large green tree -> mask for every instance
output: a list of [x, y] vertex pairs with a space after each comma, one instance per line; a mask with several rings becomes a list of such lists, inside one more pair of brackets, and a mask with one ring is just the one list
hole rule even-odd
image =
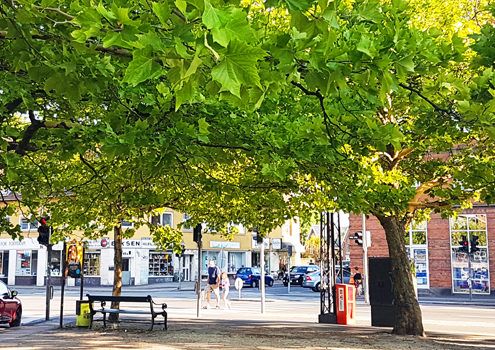
[[[399, 311], [394, 333], [423, 335], [420, 309], [414, 297], [408, 262], [402, 240], [405, 225], [418, 210], [447, 208], [486, 192], [470, 186], [477, 175], [467, 170], [482, 169], [491, 155], [489, 130], [493, 123], [493, 104], [483, 104], [482, 95], [491, 76], [490, 71], [467, 72], [470, 56], [466, 51], [467, 41], [457, 35], [449, 24], [448, 30], [420, 27], [424, 20], [421, 1], [412, 1], [414, 12], [405, 0], [307, 1], [232, 2], [187, 0], [167, 1], [43, 1], [4, 1], [0, 5], [1, 152], [2, 182], [5, 188], [20, 181], [17, 165], [30, 153], [51, 154], [65, 161], [97, 151], [99, 159], [116, 168], [116, 175], [123, 176], [119, 162], [139, 159], [140, 139], [151, 143], [158, 156], [142, 155], [157, 161], [142, 164], [145, 173], [178, 169], [181, 165], [205, 176], [198, 183], [217, 203], [239, 204], [240, 189], [252, 188], [245, 201], [254, 209], [244, 213], [234, 204], [231, 215], [247, 222], [278, 223], [288, 210], [283, 208], [288, 199], [306, 209], [337, 208], [376, 215], [385, 229], [393, 263], [396, 300]], [[234, 182], [222, 187], [220, 167], [228, 174], [229, 160], [244, 187]], [[212, 210], [207, 204], [195, 202], [194, 197], [187, 197], [185, 209]], [[232, 161], [237, 156], [242, 160], [242, 167]], [[41, 177], [32, 173], [33, 183]]]

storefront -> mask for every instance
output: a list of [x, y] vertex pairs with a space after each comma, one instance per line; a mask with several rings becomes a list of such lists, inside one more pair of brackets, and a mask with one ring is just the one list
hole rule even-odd
[[246, 251], [240, 251], [241, 246], [240, 242], [216, 241], [209, 241], [209, 247], [202, 252], [202, 273], [206, 275], [208, 267], [208, 263], [210, 260], [214, 261], [219, 268], [229, 274], [235, 274], [240, 267], [245, 266], [250, 266], [250, 260]]
[[[406, 232], [405, 243], [406, 250], [410, 258], [417, 282], [418, 288], [434, 294], [469, 294], [471, 285], [471, 293], [481, 295], [491, 295], [495, 287], [495, 281], [490, 274], [491, 269], [495, 268], [495, 261], [493, 251], [495, 244], [495, 207], [479, 205], [447, 220], [434, 213], [428, 223], [412, 223]], [[368, 251], [368, 257], [388, 256], [388, 247], [383, 229], [376, 218], [370, 216], [366, 221], [367, 231], [371, 231], [372, 243]], [[350, 241], [351, 263], [354, 266], [362, 266], [362, 247]], [[478, 243], [478, 250], [470, 254], [463, 251], [461, 244], [464, 237], [469, 242], [476, 238]], [[350, 235], [361, 230], [362, 216], [350, 215]]]

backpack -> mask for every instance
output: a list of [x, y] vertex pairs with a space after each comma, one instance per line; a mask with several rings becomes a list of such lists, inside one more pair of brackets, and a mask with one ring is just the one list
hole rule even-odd
[[219, 269], [215, 265], [214, 270], [211, 274], [211, 276], [209, 273], [209, 278], [208, 283], [211, 285], [217, 284], [218, 283], [219, 273]]

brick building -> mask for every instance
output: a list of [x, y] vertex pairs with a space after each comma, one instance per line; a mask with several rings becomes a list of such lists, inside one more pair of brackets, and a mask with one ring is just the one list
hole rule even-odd
[[[495, 270], [495, 206], [479, 205], [460, 213], [457, 218], [442, 218], [437, 214], [433, 214], [429, 222], [413, 222], [407, 230], [404, 240], [409, 257], [414, 264], [416, 277], [419, 290], [428, 291], [435, 294], [458, 294], [469, 293], [468, 280], [469, 274], [467, 254], [459, 251], [461, 239], [463, 235], [470, 241], [474, 236], [478, 236], [479, 250], [471, 255], [472, 290], [474, 294], [486, 295], [495, 294], [495, 278], [491, 272]], [[368, 249], [368, 257], [381, 257], [388, 256], [388, 248], [384, 231], [377, 219], [370, 216], [366, 221], [366, 230], [371, 233], [371, 245]], [[362, 269], [363, 249], [351, 241], [350, 248], [350, 258], [352, 266], [358, 266]], [[362, 230], [362, 215], [350, 215], [350, 233]]]

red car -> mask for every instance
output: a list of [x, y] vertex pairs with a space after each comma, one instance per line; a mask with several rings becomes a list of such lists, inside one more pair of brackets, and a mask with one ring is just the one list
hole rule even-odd
[[8, 323], [10, 327], [17, 327], [21, 325], [22, 309], [21, 301], [16, 297], [18, 291], [10, 290], [4, 282], [0, 281], [0, 324], [4, 323]]

